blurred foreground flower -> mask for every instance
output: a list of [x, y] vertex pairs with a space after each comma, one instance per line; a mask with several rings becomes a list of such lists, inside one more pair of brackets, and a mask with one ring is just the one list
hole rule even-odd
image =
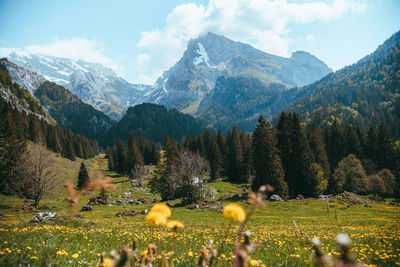
[[180, 228], [183, 228], [184, 226], [185, 225], [181, 222], [177, 220], [171, 220], [167, 222], [167, 228], [170, 229], [175, 230], [175, 231]]
[[227, 219], [231, 220], [232, 221], [236, 221], [243, 222], [246, 216], [244, 209], [238, 204], [234, 203], [230, 203], [224, 207], [223, 210], [223, 216]]

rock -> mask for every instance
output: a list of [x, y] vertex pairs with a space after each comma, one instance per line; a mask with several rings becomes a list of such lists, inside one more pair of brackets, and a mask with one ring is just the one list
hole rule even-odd
[[319, 199], [329, 199], [329, 196], [327, 195], [319, 195]]
[[63, 218], [62, 216], [58, 216], [56, 213], [46, 212], [44, 213], [39, 213], [32, 218], [30, 222], [34, 223], [43, 222], [48, 222], [53, 223], [60, 220], [63, 220]]
[[148, 209], [146, 209], [141, 212], [140, 213], [140, 214], [144, 214], [144, 215], [148, 213]]
[[139, 215], [139, 213], [133, 210], [131, 211], [121, 211], [116, 214], [116, 216], [135, 216]]
[[93, 206], [87, 205], [89, 206], [83, 206], [81, 210], [84, 211], [92, 211], [93, 210]]
[[138, 200], [143, 203], [146, 204], [152, 204], [157, 202], [157, 200], [149, 197], [143, 196], [138, 199]]
[[296, 200], [304, 200], [304, 196], [300, 194], [298, 194], [296, 198]]
[[270, 200], [275, 201], [283, 201], [283, 199], [278, 195], [275, 194], [271, 196], [270, 199]]
[[87, 205], [89, 206], [100, 205], [106, 205], [108, 204], [107, 200], [99, 196], [97, 197], [91, 198], [88, 203]]
[[12, 210], [16, 212], [35, 212], [36, 210], [37, 209], [33, 206], [24, 204], [22, 207], [20, 206], [13, 207]]

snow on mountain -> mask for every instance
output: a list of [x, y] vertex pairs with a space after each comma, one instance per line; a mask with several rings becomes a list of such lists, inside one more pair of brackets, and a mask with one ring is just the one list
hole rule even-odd
[[[158, 79], [151, 92], [146, 97], [146, 102], [159, 103], [195, 115], [199, 115], [207, 109], [207, 105], [200, 105], [204, 99], [215, 87], [216, 80], [222, 76], [244, 76], [256, 78], [266, 84], [275, 83], [281, 84], [288, 88], [305, 85], [320, 79], [331, 71], [327, 65], [315, 57], [305, 52], [294, 52], [291, 58], [280, 57], [263, 52], [247, 44], [233, 41], [223, 36], [217, 35], [210, 32], [188, 42], [187, 48], [181, 59]], [[202, 106], [203, 110], [198, 109]]]
[[9, 59], [12, 62], [24, 68], [41, 75], [47, 80], [58, 84], [64, 87], [83, 101], [104, 112], [114, 119], [119, 119], [126, 108], [133, 105], [140, 103], [151, 88], [151, 86], [139, 84], [132, 84], [123, 79], [115, 74], [113, 70], [97, 63], [91, 63], [83, 61], [37, 54], [33, 55], [28, 55], [14, 52], [10, 54]]

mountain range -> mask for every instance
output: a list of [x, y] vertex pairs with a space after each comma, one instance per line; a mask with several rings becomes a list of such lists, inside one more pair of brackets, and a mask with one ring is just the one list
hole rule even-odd
[[[86, 113], [92, 115], [84, 117], [70, 114], [66, 117], [62, 115], [72, 103], [81, 103], [72, 110], [89, 110], [83, 102], [88, 103], [113, 118], [122, 119], [118, 125], [99, 111], [103, 115], [96, 116], [97, 132], [104, 132], [108, 129], [140, 129], [132, 124], [142, 112], [158, 106], [147, 106], [141, 109], [132, 109], [127, 116], [123, 114], [128, 107], [146, 103], [157, 103], [190, 114], [204, 122], [206, 127], [227, 130], [236, 124], [241, 129], [252, 131], [257, 117], [261, 114], [270, 119], [282, 110], [295, 111], [308, 123], [315, 121], [321, 125], [328, 124], [337, 119], [344, 124], [359, 125], [363, 127], [374, 126], [383, 121], [389, 126], [394, 136], [400, 136], [399, 66], [400, 58], [400, 34], [398, 31], [374, 52], [352, 65], [333, 72], [320, 60], [305, 52], [295, 52], [289, 59], [268, 54], [242, 43], [235, 42], [224, 37], [208, 33], [190, 41], [181, 59], [161, 76], [154, 85], [134, 85], [117, 76], [113, 71], [98, 64], [40, 55], [27, 55], [11, 54], [10, 59], [20, 65], [9, 62], [5, 65], [13, 81], [28, 89], [54, 117], [61, 126], [72, 128], [68, 124], [73, 116], [76, 121], [92, 122], [96, 109]], [[52, 90], [64, 96], [63, 101], [51, 99]], [[160, 121], [154, 116], [168, 111], [160, 109], [150, 116], [153, 122]], [[153, 131], [152, 128], [139, 131], [144, 132]], [[69, 92], [59, 85], [62, 83]], [[125, 127], [124, 123], [131, 126]]]
[[[75, 60], [44, 55], [31, 55], [20, 53], [11, 53], [8, 59], [19, 66], [40, 75], [41, 79], [32, 79], [31, 75], [26, 75], [22, 80], [18, 72], [10, 73], [13, 79], [33, 92], [44, 79], [58, 84], [64, 87], [83, 101], [108, 115], [113, 119], [119, 120], [127, 108], [142, 103], [156, 103], [175, 108], [185, 113], [200, 117], [207, 111], [208, 106], [213, 104], [211, 94], [216, 87], [216, 80], [221, 77], [242, 77], [259, 79], [265, 87], [274, 84], [281, 84], [282, 90], [311, 83], [321, 78], [332, 70], [327, 65], [315, 57], [306, 52], [299, 51], [292, 54], [290, 59], [269, 54], [243, 43], [233, 41], [225, 37], [211, 33], [207, 33], [189, 42], [187, 48], [182, 57], [177, 63], [159, 77], [154, 85], [131, 84], [122, 78], [117, 76], [112, 70], [101, 65], [80, 60]], [[210, 121], [209, 127], [218, 126], [218, 121]], [[208, 115], [203, 118], [209, 120]]]

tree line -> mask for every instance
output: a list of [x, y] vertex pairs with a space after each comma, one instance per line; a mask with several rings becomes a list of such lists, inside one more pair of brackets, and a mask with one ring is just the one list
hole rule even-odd
[[136, 168], [151, 164], [154, 165], [158, 163], [159, 159], [159, 150], [155, 142], [149, 140], [142, 137], [136, 138], [133, 132], [130, 132], [128, 141], [126, 146], [122, 140], [118, 140], [117, 144], [111, 147], [107, 147], [105, 156], [108, 160], [108, 169], [123, 174], [132, 175]]
[[[171, 176], [171, 172], [177, 164], [179, 152], [186, 150], [197, 153], [209, 162], [209, 172], [211, 179], [225, 177], [232, 183], [249, 183], [254, 191], [264, 184], [270, 184], [275, 188], [275, 192], [285, 198], [295, 198], [300, 194], [306, 197], [312, 197], [327, 193], [338, 193], [346, 190], [358, 193], [373, 193], [383, 196], [399, 196], [400, 158], [400, 149], [395, 143], [388, 128], [382, 123], [375, 129], [371, 127], [367, 133], [356, 127], [350, 125], [343, 127], [337, 120], [322, 129], [313, 122], [307, 129], [303, 128], [296, 114], [282, 112], [277, 123], [274, 127], [261, 116], [252, 135], [235, 127], [225, 136], [221, 130], [216, 134], [212, 134], [207, 130], [201, 135], [188, 136], [183, 144], [177, 143], [171, 138], [167, 138], [163, 141], [166, 158], [165, 177]], [[166, 185], [168, 179], [164, 178], [160, 183]], [[167, 193], [169, 188], [163, 188]], [[169, 194], [165, 193], [166, 199]]]
[[[98, 144], [96, 140], [90, 140], [86, 137], [82, 135], [74, 133], [67, 129], [63, 129], [50, 123], [50, 120], [45, 118], [45, 112], [41, 109], [36, 110], [29, 107], [41, 107], [34, 98], [30, 96], [29, 92], [22, 88], [17, 84], [12, 82], [8, 73], [3, 66], [0, 69], [0, 86], [12, 93], [13, 97], [17, 97], [16, 102], [11, 101], [11, 95], [9, 99], [0, 96], [0, 192], [6, 194], [13, 193], [12, 181], [18, 180], [16, 169], [18, 162], [27, 151], [27, 141], [39, 143], [46, 147], [53, 152], [60, 153], [62, 156], [74, 161], [76, 157], [89, 158], [99, 153]], [[20, 106], [28, 103], [27, 108], [21, 110]]]

